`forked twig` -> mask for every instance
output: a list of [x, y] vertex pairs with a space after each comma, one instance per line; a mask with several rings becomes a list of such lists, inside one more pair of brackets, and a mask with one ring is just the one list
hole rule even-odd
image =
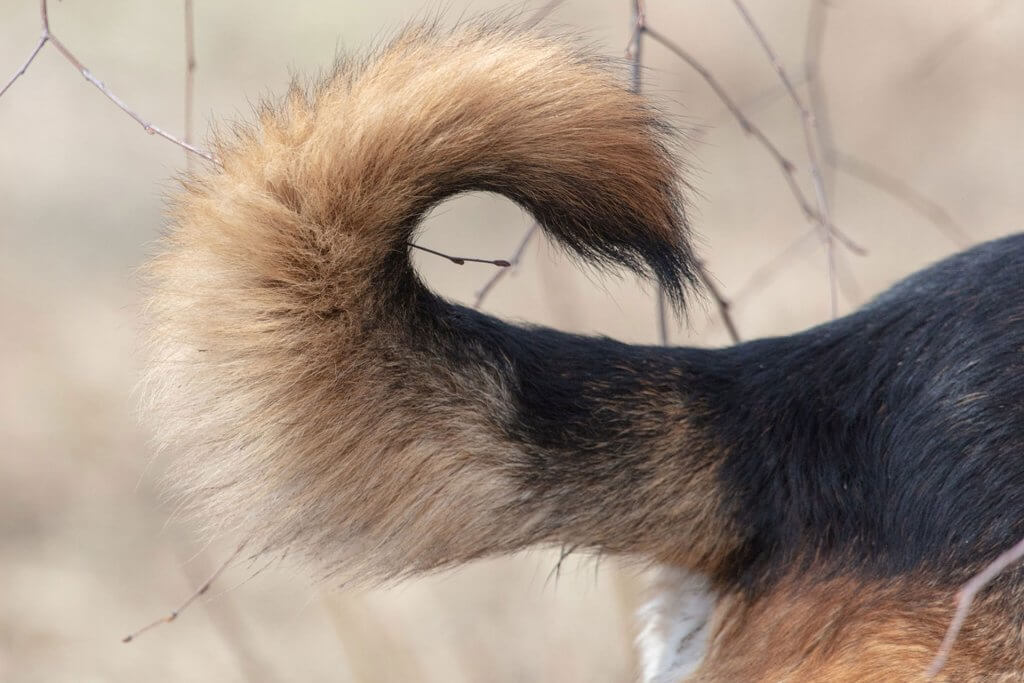
[[927, 672], [928, 679], [932, 679], [940, 673], [944, 666], [967, 617], [974, 599], [984, 587], [1009, 567], [1024, 558], [1024, 537], [1012, 547], [998, 556], [993, 561], [961, 587], [955, 598], [957, 608], [937, 653]]
[[733, 343], [739, 343], [741, 339], [731, 314], [731, 304], [729, 300], [725, 298], [715, 282], [708, 272], [704, 261], [697, 261], [697, 272], [699, 277], [711, 295], [715, 303], [721, 318]]
[[[820, 224], [825, 220], [807, 199], [795, 178], [796, 167], [760, 129], [743, 112], [710, 71], [700, 62], [678, 44], [651, 27], [646, 25], [643, 32], [688, 64], [691, 68], [701, 76], [732, 115], [745, 133], [751, 136], [761, 144], [772, 157], [780, 168], [786, 181], [804, 216], [810, 221]], [[853, 253], [863, 256], [868, 252], [840, 230], [833, 223], [828, 227], [838, 241]]]
[[780, 61], [764, 34], [747, 9], [742, 0], [732, 0], [735, 6], [762, 47], [782, 83], [785, 87], [800, 114], [812, 180], [817, 204], [818, 221], [825, 247], [829, 288], [830, 309], [833, 317], [838, 316], [838, 280], [836, 274], [836, 261], [832, 225], [816, 142], [814, 117], [797, 92]]
[[87, 68], [63, 43], [51, 30], [48, 15], [48, 0], [40, 0], [40, 15], [42, 27], [42, 33], [39, 41], [27, 60], [0, 91], [0, 96], [24, 73], [44, 46], [49, 43], [88, 81], [124, 112], [143, 127], [146, 132], [157, 135], [211, 162], [218, 163], [216, 158], [210, 153], [199, 149], [190, 143], [147, 121], [134, 111]]
[[242, 542], [222, 563], [203, 584], [198, 587], [187, 599], [167, 615], [159, 618], [122, 638], [123, 643], [130, 643], [146, 632], [161, 625], [173, 622], [194, 602], [201, 596], [207, 592], [215, 581], [230, 564], [243, 550], [248, 542]]
[[31, 64], [50, 38], [49, 32], [44, 30], [37, 43], [25, 61], [21, 66], [8, 80], [0, 91], [0, 98], [12, 86], [17, 79], [24, 75]]
[[[92, 84], [125, 113], [139, 124], [148, 133], [157, 135], [185, 149], [214, 163], [218, 163], [217, 159], [210, 153], [202, 150], [170, 133], [162, 128], [147, 121], [134, 111], [102, 81], [92, 74], [78, 58], [55, 36], [51, 33], [49, 37], [49, 42], [81, 73], [84, 78]], [[47, 0], [43, 0], [44, 7]]]

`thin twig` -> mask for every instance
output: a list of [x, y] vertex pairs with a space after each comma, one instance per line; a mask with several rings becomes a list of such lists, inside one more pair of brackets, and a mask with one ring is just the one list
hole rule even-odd
[[242, 542], [224, 561], [203, 584], [202, 584], [180, 605], [165, 616], [157, 619], [121, 639], [123, 643], [130, 643], [146, 632], [161, 625], [173, 622], [195, 601], [201, 596], [206, 593], [214, 582], [246, 546], [246, 542]]
[[731, 304], [724, 296], [713, 279], [709, 274], [703, 261], [697, 261], [697, 272], [699, 277], [711, 295], [715, 303], [721, 318], [726, 328], [733, 343], [739, 343], [741, 340], [738, 330], [731, 316]]
[[930, 221], [955, 244], [962, 247], [970, 245], [973, 241], [965, 228], [955, 221], [947, 210], [917, 190], [901, 179], [866, 161], [833, 148], [827, 155], [828, 162], [839, 170], [875, 187], [901, 202]]
[[815, 138], [815, 124], [813, 115], [804, 103], [793, 85], [779, 59], [760, 28], [741, 0], [733, 0], [733, 3], [762, 47], [782, 83], [785, 87], [800, 114], [817, 206], [817, 212], [820, 218], [819, 225], [825, 248], [829, 289], [830, 310], [833, 318], [838, 315], [838, 280], [836, 274], [836, 261], [832, 225]]
[[[254, 683], [268, 683], [282, 679], [277, 675], [271, 662], [267, 660], [266, 651], [254, 641], [251, 629], [251, 621], [239, 611], [237, 603], [238, 594], [236, 590], [230, 590], [221, 584], [220, 590], [215, 592], [212, 587], [207, 592], [204, 607], [211, 626], [217, 631], [230, 651], [243, 675], [242, 680]], [[209, 575], [212, 570], [205, 558], [201, 558], [202, 550], [190, 556], [179, 547], [177, 551], [178, 566], [188, 585], [195, 585], [198, 575]]]
[[812, 0], [808, 16], [804, 48], [804, 79], [807, 85], [808, 95], [808, 106], [812, 113], [819, 150], [823, 150], [823, 155], [827, 159], [822, 169], [826, 194], [831, 203], [835, 168], [827, 162], [828, 151], [834, 147], [827, 95], [821, 77], [821, 62], [828, 17], [828, 0]]
[[535, 235], [539, 232], [540, 226], [539, 222], [534, 222], [531, 226], [524, 234], [520, 242], [512, 256], [507, 261], [509, 267], [500, 270], [494, 273], [491, 277], [476, 294], [473, 308], [479, 309], [485, 299], [497, 283], [507, 275], [511, 271], [513, 267], [518, 265], [528, 245]]
[[[795, 178], [796, 167], [761, 130], [743, 112], [710, 71], [700, 62], [678, 44], [647, 25], [643, 31], [653, 39], [685, 62], [705, 80], [735, 119], [745, 133], [751, 136], [761, 144], [772, 157], [780, 168], [787, 183], [803, 214], [807, 220], [820, 224], [824, 220], [820, 213], [810, 204]], [[838, 241], [853, 253], [863, 256], [868, 252], [833, 224], [828, 227]]]
[[631, 28], [625, 54], [631, 65], [631, 89], [638, 94], [642, 89], [642, 46], [643, 48], [642, 37], [647, 30], [644, 0], [630, 0], [631, 6]]
[[420, 250], [446, 259], [457, 265], [463, 265], [467, 262], [488, 264], [504, 268], [508, 268], [511, 264], [508, 260], [502, 259], [485, 259], [479, 258], [454, 256], [410, 242], [409, 246]]
[[[195, 54], [193, 0], [184, 0], [185, 70], [184, 105], [184, 143], [193, 144], [193, 112], [195, 73], [197, 65]], [[192, 157], [186, 153], [185, 158], [187, 170], [192, 170]]]
[[162, 128], [147, 121], [134, 111], [102, 81], [92, 74], [56, 36], [50, 34], [50, 42], [82, 75], [86, 80], [92, 84], [125, 113], [139, 124], [148, 133], [157, 135], [185, 149], [214, 163], [218, 163], [214, 156], [175, 136]]
[[[821, 188], [825, 207], [832, 206], [836, 167], [827, 162], [829, 151], [835, 147], [830, 118], [827, 94], [822, 75], [821, 63], [829, 14], [828, 0], [812, 0], [807, 21], [804, 49], [804, 78], [807, 83], [808, 101], [807, 105], [812, 117], [814, 137], [820, 156], [826, 158], [821, 163], [819, 170], [821, 174]], [[836, 286], [841, 290], [854, 289], [854, 301], [860, 301], [859, 289], [853, 275], [844, 270], [841, 258], [836, 253], [835, 274], [837, 282]]]
[[[707, 68], [681, 46], [651, 27], [646, 27], [645, 32], [653, 39], [688, 64], [708, 84], [739, 124], [744, 133], [751, 135], [763, 145], [775, 159], [784, 172], [791, 178], [796, 167], [745, 114]], [[796, 193], [804, 213], [811, 217], [815, 214], [797, 186]]]
[[[631, 0], [631, 16], [632, 26], [630, 39], [626, 52], [627, 57], [631, 62], [631, 88], [633, 92], [638, 94], [642, 91], [643, 55], [643, 38], [647, 29], [644, 2], [643, 0]], [[659, 283], [656, 288], [656, 310], [659, 341], [661, 345], [668, 345], [668, 320], [667, 301], [663, 287]]]
[[23, 75], [50, 38], [48, 32], [44, 31], [33, 49], [26, 60], [22, 65], [11, 77], [0, 90], [0, 98], [13, 85], [15, 81]]
[[42, 27], [42, 33], [38, 43], [24, 64], [5, 85], [0, 92], [0, 96], [21, 76], [46, 44], [50, 43], [84, 78], [98, 89], [117, 106], [143, 127], [148, 133], [157, 135], [185, 149], [214, 163], [218, 163], [217, 159], [210, 153], [199, 149], [186, 140], [182, 140], [158, 126], [148, 122], [131, 109], [75, 56], [51, 30], [49, 22], [47, 0], [40, 0], [40, 15]]
[[1012, 547], [998, 556], [993, 561], [961, 587], [956, 596], [956, 611], [937, 653], [928, 670], [927, 675], [929, 679], [934, 678], [943, 668], [967, 617], [974, 599], [985, 586], [1012, 565], [1024, 558], [1024, 537]]

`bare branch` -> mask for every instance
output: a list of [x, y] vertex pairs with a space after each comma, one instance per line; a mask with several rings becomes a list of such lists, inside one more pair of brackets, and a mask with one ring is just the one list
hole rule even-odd
[[195, 601], [201, 596], [206, 593], [219, 576], [242, 551], [248, 542], [242, 542], [224, 561], [203, 584], [202, 584], [180, 605], [165, 616], [157, 619], [122, 638], [123, 643], [130, 643], [146, 632], [161, 625], [173, 622]]
[[861, 159], [833, 148], [827, 156], [827, 160], [840, 171], [871, 185], [901, 202], [930, 221], [949, 239], [955, 244], [962, 247], [970, 245], [973, 241], [965, 228], [955, 221], [947, 210], [899, 178], [886, 172], [881, 168]]
[[48, 41], [49, 37], [48, 33], [44, 31], [33, 49], [26, 60], [22, 65], [11, 77], [0, 90], [0, 97], [2, 97], [13, 84], [19, 78], [25, 73], [36, 57]]
[[721, 318], [726, 328], [733, 343], [739, 343], [741, 339], [736, 326], [731, 315], [731, 304], [724, 296], [713, 279], [709, 274], [703, 261], [698, 261], [697, 266], [698, 275], [703, 283], [710, 293], [715, 303]]
[[815, 125], [813, 114], [805, 105], [796, 90], [777, 56], [758, 25], [741, 0], [732, 0], [735, 6], [761, 45], [780, 80], [785, 87], [800, 114], [817, 206], [818, 220], [826, 253], [830, 308], [833, 319], [838, 315], [838, 282], [836, 274], [835, 252], [832, 225], [814, 133]]
[[642, 38], [647, 29], [644, 0], [630, 0], [631, 6], [631, 24], [630, 37], [626, 49], [626, 57], [631, 63], [631, 89], [638, 94], [642, 88]]
[[[654, 29], [648, 27], [644, 30], [654, 40], [662, 45], [685, 62], [703, 78], [737, 121], [744, 132], [756, 138], [772, 155], [785, 173], [792, 175], [795, 169], [794, 164], [781, 153], [778, 149], [756, 125], [746, 116], [735, 102], [726, 92], [719, 82], [707, 68], [681, 46]], [[798, 199], [806, 214], [813, 215], [813, 211], [803, 198], [802, 194], [798, 194]]]
[[[824, 221], [823, 217], [808, 201], [795, 178], [795, 166], [775, 145], [744, 113], [707, 68], [679, 45], [651, 27], [645, 26], [644, 32], [686, 63], [705, 80], [736, 120], [744, 132], [758, 141], [774, 159], [782, 171], [785, 179], [802, 212], [807, 219], [819, 224]], [[829, 224], [830, 230], [837, 240], [853, 253], [863, 256], [868, 252], [859, 245], [837, 228], [834, 224]]]
[[497, 271], [484, 285], [476, 294], [473, 308], [479, 309], [485, 299], [494, 287], [513, 267], [518, 265], [524, 253], [527, 246], [540, 229], [540, 223], [534, 222], [529, 229], [525, 232], [523, 237], [512, 256], [507, 260], [508, 268]]
[[668, 322], [667, 302], [664, 289], [659, 283], [656, 288], [656, 310], [658, 326], [659, 343], [664, 346], [669, 344], [667, 320]]
[[1009, 567], [1024, 558], [1024, 537], [1012, 547], [998, 556], [993, 561], [961, 587], [955, 598], [957, 608], [937, 653], [928, 670], [927, 675], [929, 679], [934, 678], [943, 668], [967, 617], [974, 599], [984, 587]]
[[125, 113], [139, 124], [148, 133], [157, 135], [195, 154], [215, 163], [219, 163], [211, 153], [203, 151], [163, 129], [147, 121], [134, 111], [99, 79], [91, 73], [65, 45], [55, 36], [50, 34], [49, 38], [50, 42], [84, 77]]
[[182, 140], [163, 129], [145, 120], [131, 109], [75, 56], [50, 29], [47, 0], [40, 0], [40, 14], [42, 26], [42, 33], [39, 41], [27, 60], [0, 91], [1, 96], [25, 71], [45, 45], [49, 43], [87, 80], [123, 111], [143, 127], [148, 133], [157, 135], [185, 149], [214, 163], [219, 163], [211, 153], [199, 149], [186, 140]]
[[463, 265], [469, 262], [478, 263], [482, 263], [496, 266], [506, 268], [512, 265], [510, 261], [503, 259], [485, 259], [470, 257], [464, 257], [454, 256], [438, 251], [411, 242], [407, 244], [414, 248], [446, 259], [457, 265]]
[[829, 114], [828, 99], [821, 78], [821, 60], [828, 17], [828, 0], [812, 0], [808, 16], [804, 48], [804, 79], [807, 85], [808, 97], [808, 106], [813, 116], [818, 146], [826, 160], [822, 170], [826, 195], [831, 201], [835, 168], [827, 163], [828, 150], [834, 148], [832, 129]]
[[[639, 94], [642, 90], [642, 79], [643, 37], [647, 30], [644, 4], [643, 0], [631, 0], [631, 18], [632, 26], [629, 43], [626, 50], [626, 56], [631, 62], [631, 88], [633, 92]], [[661, 345], [668, 345], [668, 320], [667, 301], [663, 287], [659, 284], [656, 289], [656, 311], [659, 341]]]

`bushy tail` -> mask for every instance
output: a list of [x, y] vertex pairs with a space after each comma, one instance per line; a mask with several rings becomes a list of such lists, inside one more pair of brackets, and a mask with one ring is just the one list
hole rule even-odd
[[[161, 445], [181, 458], [176, 477], [214, 526], [235, 528], [273, 548], [296, 549], [331, 569], [370, 579], [397, 576], [541, 542], [567, 542], [629, 552], [652, 515], [646, 511], [612, 539], [598, 527], [631, 501], [643, 463], [617, 464], [574, 484], [566, 457], [628, 457], [615, 443], [639, 442], [648, 461], [662, 432], [644, 425], [676, 416], [674, 403], [648, 400], [656, 391], [630, 375], [620, 387], [631, 406], [611, 417], [587, 379], [592, 368], [627, 352], [602, 342], [510, 326], [439, 300], [420, 284], [410, 264], [408, 244], [423, 213], [451, 194], [469, 191], [499, 192], [531, 211], [550, 236], [591, 263], [622, 265], [653, 277], [680, 303], [692, 266], [669, 128], [644, 99], [628, 91], [612, 65], [565, 41], [506, 27], [475, 25], [454, 30], [410, 29], [367, 61], [346, 63], [312, 89], [293, 88], [284, 100], [215, 144], [221, 167], [189, 178], [172, 203], [172, 222], [161, 253], [150, 264], [153, 359], [148, 391]], [[597, 418], [615, 430], [598, 443], [586, 424]], [[541, 386], [560, 372], [567, 385]], [[607, 489], [608, 502], [588, 500]]]

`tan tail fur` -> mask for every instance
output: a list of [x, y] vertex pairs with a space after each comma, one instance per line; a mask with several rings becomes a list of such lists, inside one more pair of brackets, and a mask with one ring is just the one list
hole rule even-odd
[[[617, 65], [572, 44], [514, 28], [476, 24], [449, 31], [414, 27], [367, 60], [342, 63], [328, 78], [309, 89], [294, 87], [280, 104], [263, 107], [257, 121], [215, 141], [221, 167], [189, 177], [172, 204], [172, 221], [161, 252], [151, 265], [154, 359], [149, 385], [160, 443], [181, 458], [176, 478], [209, 520], [260, 538], [268, 548], [296, 549], [333, 569], [364, 578], [391, 577], [547, 541], [621, 550], [637, 545], [640, 521], [666, 515], [664, 511], [619, 510], [609, 500], [591, 502], [592, 510], [568, 510], [589, 493], [580, 486], [557, 492], [528, 482], [544, 472], [535, 462], [562, 457], [556, 449], [516, 435], [522, 406], [519, 370], [494, 321], [438, 300], [421, 285], [410, 265], [408, 244], [425, 212], [448, 196], [467, 191], [500, 192], [528, 209], [556, 241], [595, 264], [620, 264], [657, 277], [678, 304], [691, 265], [672, 130], [646, 100], [628, 91]], [[654, 409], [673, 421], [683, 408], [639, 385], [630, 410]], [[674, 447], [681, 423], [644, 435]], [[619, 533], [596, 526], [613, 515], [625, 515]], [[643, 494], [624, 491], [632, 508]]]

